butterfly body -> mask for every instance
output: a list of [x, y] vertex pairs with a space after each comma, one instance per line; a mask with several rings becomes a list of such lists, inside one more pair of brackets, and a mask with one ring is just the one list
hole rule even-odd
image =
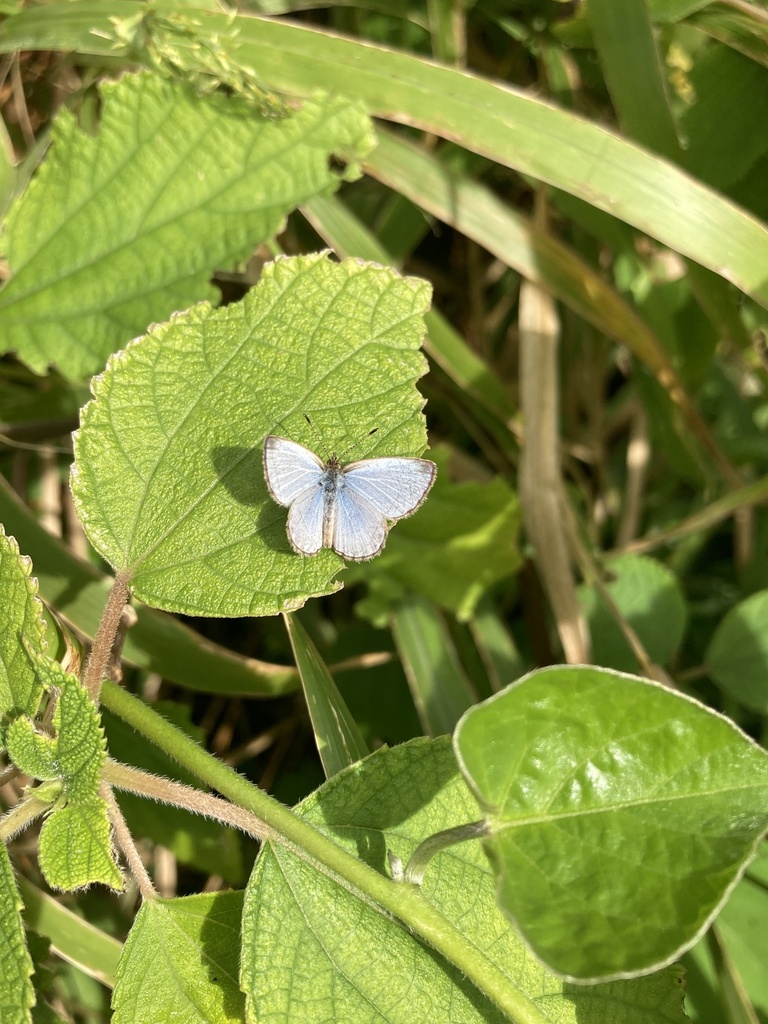
[[436, 472], [435, 464], [423, 459], [390, 457], [361, 460], [342, 467], [335, 453], [325, 465], [314, 453], [293, 441], [271, 435], [265, 439], [264, 456], [265, 478], [271, 495], [277, 503], [289, 508], [286, 534], [295, 551], [303, 555], [314, 555], [323, 547], [331, 547], [344, 558], [357, 561], [370, 559], [380, 552], [386, 542], [388, 523], [412, 514], [421, 505], [433, 483]]

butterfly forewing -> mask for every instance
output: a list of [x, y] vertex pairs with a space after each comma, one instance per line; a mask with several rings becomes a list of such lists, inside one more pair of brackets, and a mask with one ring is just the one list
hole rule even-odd
[[336, 552], [346, 559], [357, 561], [370, 559], [380, 551], [386, 541], [387, 533], [387, 525], [385, 517], [360, 496], [350, 491], [344, 486], [339, 489], [336, 501], [333, 540], [333, 547]]
[[265, 438], [264, 457], [265, 478], [272, 497], [282, 506], [291, 506], [298, 496], [312, 488], [319, 490], [319, 483], [325, 468], [321, 460], [313, 453], [299, 444], [287, 439], [271, 435]]
[[343, 471], [345, 490], [361, 498], [387, 519], [395, 520], [413, 513], [423, 502], [435, 478], [436, 468], [434, 464], [424, 459], [400, 457], [384, 457], [354, 462], [345, 467]]

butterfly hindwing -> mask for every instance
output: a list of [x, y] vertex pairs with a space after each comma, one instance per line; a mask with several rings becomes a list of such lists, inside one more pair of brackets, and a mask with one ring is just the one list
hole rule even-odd
[[313, 487], [319, 490], [318, 483], [325, 469], [324, 464], [314, 453], [297, 443], [287, 439], [271, 435], [266, 437], [264, 447], [264, 465], [266, 482], [273, 498], [282, 506], [289, 506], [305, 491]]
[[362, 497], [366, 502], [387, 519], [395, 520], [413, 513], [423, 502], [435, 478], [436, 468], [434, 464], [424, 459], [400, 457], [382, 457], [350, 463], [343, 471], [345, 490]]
[[348, 560], [359, 561], [372, 558], [381, 550], [387, 538], [387, 525], [385, 517], [362, 497], [343, 486], [338, 489], [336, 500], [333, 539], [333, 548], [340, 555]]
[[287, 521], [287, 534], [292, 547], [299, 553], [305, 555], [314, 555], [323, 547], [324, 490], [314, 484], [297, 496], [290, 506]]

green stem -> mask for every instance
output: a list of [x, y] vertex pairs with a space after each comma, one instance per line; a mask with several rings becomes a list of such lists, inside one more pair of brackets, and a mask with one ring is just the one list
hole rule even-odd
[[434, 834], [423, 841], [414, 851], [409, 860], [404, 872], [403, 881], [420, 886], [429, 863], [435, 855], [455, 844], [488, 836], [490, 831], [487, 821], [484, 819], [451, 828]]
[[453, 964], [517, 1024], [546, 1024], [547, 1018], [492, 961], [465, 939], [461, 932], [431, 905], [418, 887], [394, 882], [340, 848], [327, 837], [202, 748], [138, 699], [109, 681], [105, 681], [101, 695], [104, 706], [130, 724], [203, 781], [233, 802], [254, 814], [279, 835], [278, 842], [349, 890], [358, 892], [367, 903], [373, 902], [399, 920]]
[[6, 814], [0, 821], [0, 841], [7, 842], [44, 813], [51, 808], [51, 804], [33, 797], [29, 797], [18, 804], [10, 810]]

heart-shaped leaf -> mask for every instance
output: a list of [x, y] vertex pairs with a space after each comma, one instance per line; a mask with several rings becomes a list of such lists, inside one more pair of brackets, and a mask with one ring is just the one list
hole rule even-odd
[[488, 817], [492, 835], [484, 844], [497, 875], [498, 901], [542, 960], [565, 976], [580, 980], [633, 976], [670, 962], [692, 943], [709, 924], [746, 867], [768, 825], [768, 755], [731, 722], [690, 699], [637, 677], [590, 667], [558, 667], [539, 670], [467, 712], [456, 729], [454, 744], [461, 768]]
[[170, 610], [203, 615], [255, 615], [295, 609], [310, 596], [333, 592], [342, 560], [328, 548], [308, 559], [294, 553], [286, 538], [285, 513], [268, 495], [263, 470], [263, 443], [266, 434], [280, 434], [316, 450], [321, 443], [341, 451], [358, 441], [354, 455], [420, 455], [425, 446], [422, 400], [414, 384], [427, 367], [419, 349], [424, 331], [422, 316], [429, 302], [429, 285], [377, 265], [351, 260], [338, 264], [321, 255], [281, 259], [265, 267], [260, 283], [241, 302], [216, 311], [203, 304], [157, 327], [111, 359], [106, 372], [94, 381], [94, 400], [85, 408], [77, 437], [72, 490], [90, 541], [115, 568], [129, 575], [131, 588], [144, 601]]

